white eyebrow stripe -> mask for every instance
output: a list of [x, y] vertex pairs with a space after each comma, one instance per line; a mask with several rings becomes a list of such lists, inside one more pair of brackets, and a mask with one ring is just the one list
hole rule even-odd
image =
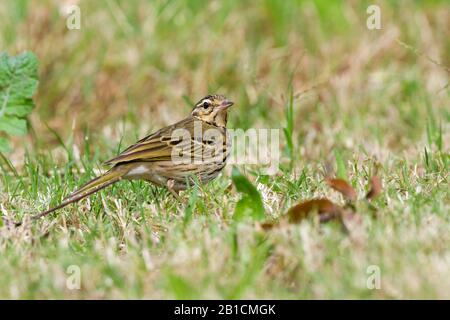
[[202, 105], [204, 102], [207, 102], [211, 104], [213, 102], [209, 99], [204, 99], [200, 101], [197, 105], [198, 106]]

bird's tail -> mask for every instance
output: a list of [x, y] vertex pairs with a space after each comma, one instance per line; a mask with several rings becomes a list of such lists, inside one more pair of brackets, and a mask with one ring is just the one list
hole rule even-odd
[[55, 207], [49, 209], [31, 217], [31, 220], [35, 220], [47, 215], [70, 204], [78, 201], [102, 189], [107, 187], [116, 182], [122, 179], [123, 177], [129, 170], [126, 166], [121, 166], [119, 167], [115, 167], [100, 176], [95, 178], [82, 186], [77, 190], [64, 199], [62, 203]]

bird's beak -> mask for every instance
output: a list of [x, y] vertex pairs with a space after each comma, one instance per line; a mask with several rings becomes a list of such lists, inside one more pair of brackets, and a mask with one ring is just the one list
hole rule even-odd
[[235, 103], [233, 102], [228, 100], [224, 100], [221, 104], [221, 106], [220, 104], [221, 109], [227, 109], [233, 105]]

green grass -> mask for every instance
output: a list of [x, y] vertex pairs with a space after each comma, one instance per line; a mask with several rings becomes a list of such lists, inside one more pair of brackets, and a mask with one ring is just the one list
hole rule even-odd
[[[383, 193], [370, 204], [360, 199], [355, 205], [360, 219], [350, 222], [347, 235], [336, 222], [319, 225], [315, 219], [264, 231], [258, 219], [233, 219], [234, 209], [243, 196], [232, 184], [231, 166], [214, 182], [182, 192], [183, 203], [177, 203], [167, 191], [142, 182], [122, 182], [42, 220], [15, 228], [0, 225], [0, 298], [232, 298], [371, 298], [450, 298], [449, 123], [450, 12], [445, 1], [379, 1], [382, 11], [382, 30], [366, 30], [366, 7], [372, 2], [286, 1], [239, 2], [179, 1], [81, 1], [82, 30], [67, 30], [56, 1], [20, 1], [0, 3], [0, 47], [12, 55], [27, 50], [35, 52], [40, 62], [37, 107], [29, 120], [30, 134], [13, 140], [14, 150], [0, 161], [0, 212], [16, 221], [59, 203], [62, 198], [102, 170], [101, 164], [141, 136], [188, 114], [194, 101], [209, 93], [221, 92], [236, 102], [230, 116], [230, 128], [280, 128], [282, 156], [281, 171], [275, 176], [262, 175], [259, 167], [239, 167], [261, 194], [267, 220], [277, 219], [299, 201], [323, 196], [343, 205], [344, 199], [325, 184], [330, 173], [347, 179], [363, 199], [370, 177], [376, 172], [383, 182]], [[69, 265], [81, 268], [81, 289], [71, 291], [66, 285]], [[377, 265], [381, 272], [381, 290], [367, 289], [368, 266]]]

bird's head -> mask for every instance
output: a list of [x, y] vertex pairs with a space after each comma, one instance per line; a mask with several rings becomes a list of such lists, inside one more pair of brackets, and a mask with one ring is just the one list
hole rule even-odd
[[222, 95], [208, 95], [199, 101], [195, 106], [191, 114], [193, 116], [201, 120], [214, 125], [221, 127], [225, 127], [227, 123], [227, 114], [228, 108], [234, 104], [232, 101], [228, 100]]

